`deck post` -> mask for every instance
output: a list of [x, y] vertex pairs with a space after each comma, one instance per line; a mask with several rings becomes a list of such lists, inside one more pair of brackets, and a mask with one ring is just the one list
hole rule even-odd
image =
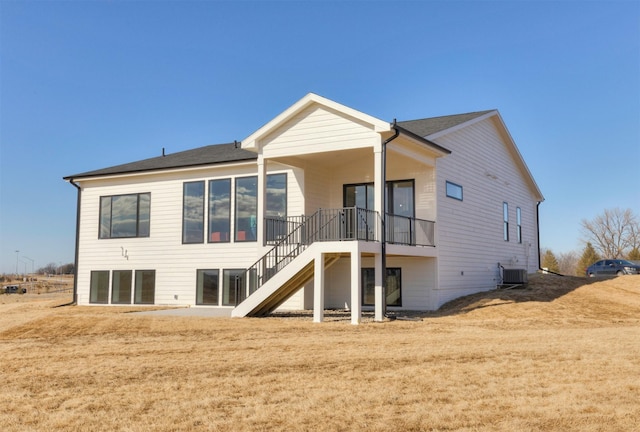
[[354, 248], [351, 253], [350, 274], [351, 272], [351, 324], [355, 325], [360, 324], [361, 318], [361, 257], [359, 248], [357, 246], [358, 242], [354, 242]]
[[257, 180], [257, 191], [258, 195], [257, 200], [258, 202], [256, 219], [257, 221], [257, 231], [256, 229], [257, 244], [260, 249], [266, 245], [265, 226], [266, 190], [266, 162], [260, 153], [257, 160], [258, 173]]
[[325, 270], [324, 265], [325, 257], [325, 253], [319, 253], [314, 260], [314, 303], [313, 322], [319, 323], [323, 321], [324, 317], [324, 274]]
[[380, 145], [374, 146], [374, 195], [375, 193], [374, 204], [375, 210], [380, 217], [380, 221], [377, 236], [381, 243], [381, 253], [375, 255], [375, 306], [374, 321], [384, 321], [384, 316], [386, 312], [386, 304], [384, 303], [385, 295], [384, 293], [385, 289], [384, 281], [381, 275], [385, 272], [385, 260], [383, 255], [386, 254], [385, 221], [385, 173], [385, 153], [383, 149], [384, 145], [381, 140]]
[[374, 319], [376, 322], [380, 322], [384, 321], [383, 300], [382, 277], [383, 279], [382, 266], [382, 255], [382, 253], [375, 254], [374, 262], [375, 288], [374, 292], [375, 296], [375, 306]]

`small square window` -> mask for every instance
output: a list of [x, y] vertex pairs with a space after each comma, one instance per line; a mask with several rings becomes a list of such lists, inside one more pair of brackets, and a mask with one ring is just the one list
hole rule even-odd
[[457, 184], [447, 181], [446, 182], [446, 196], [452, 198], [462, 201], [463, 199], [463, 187]]

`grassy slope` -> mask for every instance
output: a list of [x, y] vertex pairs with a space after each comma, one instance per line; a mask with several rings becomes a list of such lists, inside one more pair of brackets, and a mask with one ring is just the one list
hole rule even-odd
[[0, 423], [4, 431], [41, 430], [163, 430], [170, 431], [215, 430], [496, 430], [621, 431], [640, 430], [640, 278], [628, 277], [596, 281], [547, 275], [535, 277], [527, 289], [489, 292], [458, 299], [420, 321], [398, 321], [350, 326], [347, 320], [314, 324], [308, 319], [221, 319], [140, 316], [129, 312], [134, 308], [78, 307], [51, 308], [68, 300], [67, 296], [0, 296], [0, 388], [5, 407], [0, 413]]

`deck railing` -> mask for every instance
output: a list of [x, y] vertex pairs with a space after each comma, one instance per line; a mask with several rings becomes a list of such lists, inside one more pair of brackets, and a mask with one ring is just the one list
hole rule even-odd
[[379, 218], [377, 212], [356, 207], [335, 209], [320, 209], [308, 217], [303, 216], [285, 219], [267, 218], [265, 239], [266, 243], [272, 243], [279, 239], [272, 248], [242, 275], [236, 277], [236, 305], [240, 303], [292, 261], [310, 245], [317, 241], [343, 241], [354, 240], [377, 241]]
[[386, 214], [386, 239], [387, 243], [415, 246], [435, 246], [435, 240], [434, 236], [435, 228], [435, 222], [427, 220], [419, 219], [396, 215]]
[[[265, 218], [265, 242], [273, 246], [267, 253], [246, 270], [244, 274], [236, 277], [236, 305], [243, 301], [303, 252], [310, 244], [321, 241], [348, 241], [352, 240], [379, 241], [379, 233], [380, 219], [378, 213], [374, 211], [355, 207], [334, 209], [320, 209], [310, 216], [299, 216], [288, 218]], [[386, 239], [387, 243], [415, 246], [435, 246], [434, 233], [435, 222], [402, 216], [386, 214]]]

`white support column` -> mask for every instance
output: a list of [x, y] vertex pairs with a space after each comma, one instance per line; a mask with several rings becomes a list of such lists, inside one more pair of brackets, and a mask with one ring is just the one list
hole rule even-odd
[[325, 265], [324, 267], [325, 254], [320, 253], [315, 257], [314, 268], [314, 305], [313, 322], [319, 323], [323, 321], [324, 317], [324, 277]]
[[[382, 141], [379, 146], [374, 147], [374, 192], [375, 196], [374, 203], [375, 210], [379, 216], [379, 221], [377, 230], [378, 240], [382, 240], [382, 228], [383, 202], [383, 196], [385, 189], [383, 182], [383, 164]], [[375, 307], [374, 320], [379, 322], [384, 320], [385, 309], [383, 303], [382, 255], [381, 254], [375, 254]]]
[[374, 268], [375, 282], [375, 306], [374, 319], [376, 322], [380, 322], [384, 321], [384, 312], [382, 306], [383, 299], [382, 280], [382, 255], [379, 253], [375, 255], [374, 262], [375, 270]]
[[361, 276], [361, 257], [359, 248], [357, 246], [357, 242], [354, 242], [354, 247], [351, 253], [350, 274], [351, 272], [351, 324], [358, 325], [361, 320]]
[[[258, 173], [257, 180], [257, 197], [258, 201], [257, 206], [257, 243], [259, 252], [261, 251], [264, 244], [265, 235], [265, 227], [264, 221], [266, 205], [266, 164], [261, 153], [259, 154], [257, 160]], [[263, 255], [260, 252], [259, 255]]]

